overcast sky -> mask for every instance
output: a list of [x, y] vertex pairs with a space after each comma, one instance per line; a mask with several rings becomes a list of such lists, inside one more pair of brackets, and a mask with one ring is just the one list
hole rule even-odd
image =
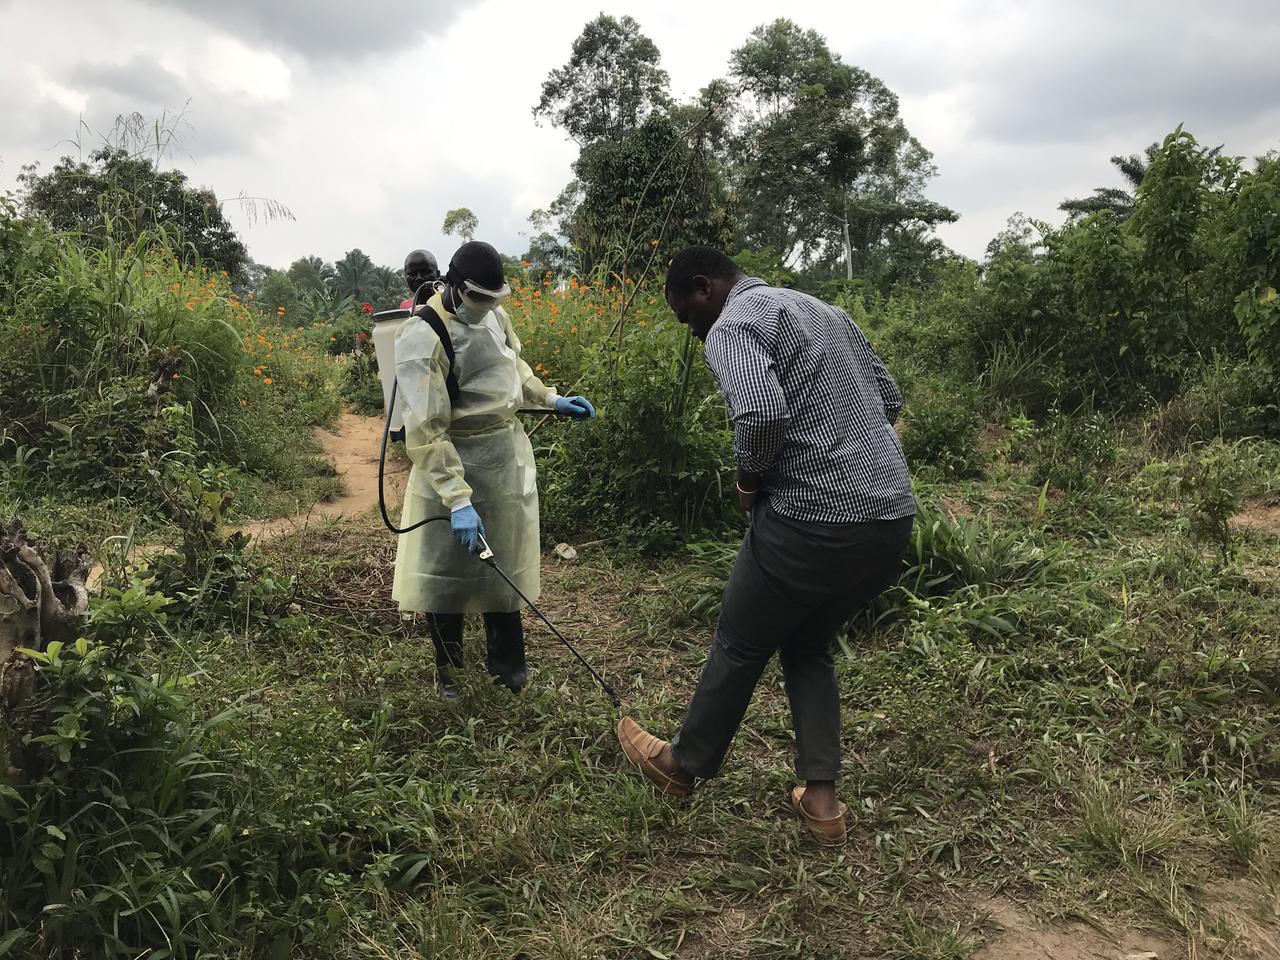
[[[88, 152], [120, 113], [182, 116], [170, 162], [222, 196], [254, 259], [278, 268], [313, 252], [331, 261], [357, 245], [379, 262], [396, 266], [411, 247], [428, 246], [445, 261], [456, 244], [439, 233], [445, 210], [467, 205], [479, 216], [480, 235], [511, 255], [523, 252], [528, 212], [549, 203], [568, 179], [576, 149], [558, 130], [535, 125], [530, 112], [547, 72], [565, 62], [581, 26], [600, 12], [633, 15], [658, 45], [677, 97], [689, 96], [725, 71], [729, 54], [753, 28], [782, 14], [822, 33], [846, 60], [870, 70], [899, 94], [906, 125], [934, 155], [939, 172], [929, 194], [962, 215], [940, 233], [959, 252], [977, 257], [1014, 210], [1056, 221], [1059, 200], [1117, 180], [1106, 158], [1138, 151], [1182, 122], [1202, 141], [1251, 158], [1280, 144], [1280, 2], [1243, 2], [969, 2], [746, 0], [725, 4], [657, 1], [630, 7], [590, 0], [537, 4], [499, 0], [448, 4], [430, 0], [0, 0], [0, 191], [12, 188], [20, 165], [37, 160], [45, 170], [63, 153]], [[293, 222], [252, 223], [233, 198], [241, 194], [271, 198], [292, 210]]]

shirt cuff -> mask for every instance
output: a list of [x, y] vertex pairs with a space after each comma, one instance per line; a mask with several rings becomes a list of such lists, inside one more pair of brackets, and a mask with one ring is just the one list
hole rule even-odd
[[544, 402], [544, 405], [549, 409], [554, 409], [556, 401], [559, 399], [559, 395], [555, 389], [548, 389]]
[[451, 513], [455, 513], [460, 510], [473, 506], [470, 497], [462, 497], [452, 502], [450, 506]]

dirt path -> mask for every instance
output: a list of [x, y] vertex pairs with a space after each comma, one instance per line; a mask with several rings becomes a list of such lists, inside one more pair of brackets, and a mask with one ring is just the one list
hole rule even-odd
[[1253, 501], [1245, 504], [1240, 512], [1231, 518], [1231, 523], [1238, 527], [1245, 527], [1276, 536], [1280, 536], [1280, 504], [1271, 504], [1261, 501]]
[[[383, 424], [382, 418], [343, 414], [335, 431], [314, 427], [314, 436], [332, 462], [343, 483], [343, 494], [333, 499], [319, 502], [290, 516], [248, 523], [237, 528], [260, 543], [300, 530], [324, 520], [359, 516], [378, 507], [378, 464]], [[400, 502], [407, 483], [409, 467], [390, 455], [386, 466], [385, 491], [389, 511], [394, 519], [398, 517]], [[136, 563], [163, 551], [166, 545], [155, 543], [138, 543], [130, 552], [131, 562]], [[86, 583], [92, 589], [100, 579], [103, 569], [101, 564], [93, 564]]]
[[[302, 529], [318, 521], [360, 515], [378, 507], [378, 462], [383, 426], [383, 419], [344, 413], [335, 432], [315, 427], [315, 436], [334, 465], [343, 482], [344, 492], [337, 498], [320, 502], [292, 516], [246, 524], [239, 529], [261, 542]], [[398, 515], [398, 506], [407, 482], [409, 468], [389, 455], [386, 468], [385, 485], [386, 500], [393, 519]]]
[[992, 899], [982, 905], [998, 928], [985, 945], [973, 954], [973, 960], [1179, 960], [1187, 951], [1169, 939], [1128, 930], [1108, 934], [1079, 921], [1041, 923], [1022, 907], [1007, 899]]

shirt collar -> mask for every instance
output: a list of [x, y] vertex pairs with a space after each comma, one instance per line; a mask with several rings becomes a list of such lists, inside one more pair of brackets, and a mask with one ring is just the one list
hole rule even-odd
[[727, 310], [735, 299], [741, 294], [747, 290], [755, 288], [768, 286], [767, 282], [759, 278], [745, 277], [733, 286], [726, 298], [723, 310]]

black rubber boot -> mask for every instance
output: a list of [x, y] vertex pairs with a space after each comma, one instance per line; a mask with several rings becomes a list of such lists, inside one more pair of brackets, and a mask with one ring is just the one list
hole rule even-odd
[[459, 698], [459, 691], [456, 684], [455, 671], [463, 667], [462, 639], [463, 633], [463, 614], [428, 614], [428, 621], [434, 647], [437, 669], [437, 685], [443, 699], [452, 702]]
[[495, 680], [514, 692], [519, 692], [527, 685], [527, 667], [525, 657], [525, 647], [521, 615], [519, 611], [507, 613], [484, 613], [487, 648], [487, 670]]

